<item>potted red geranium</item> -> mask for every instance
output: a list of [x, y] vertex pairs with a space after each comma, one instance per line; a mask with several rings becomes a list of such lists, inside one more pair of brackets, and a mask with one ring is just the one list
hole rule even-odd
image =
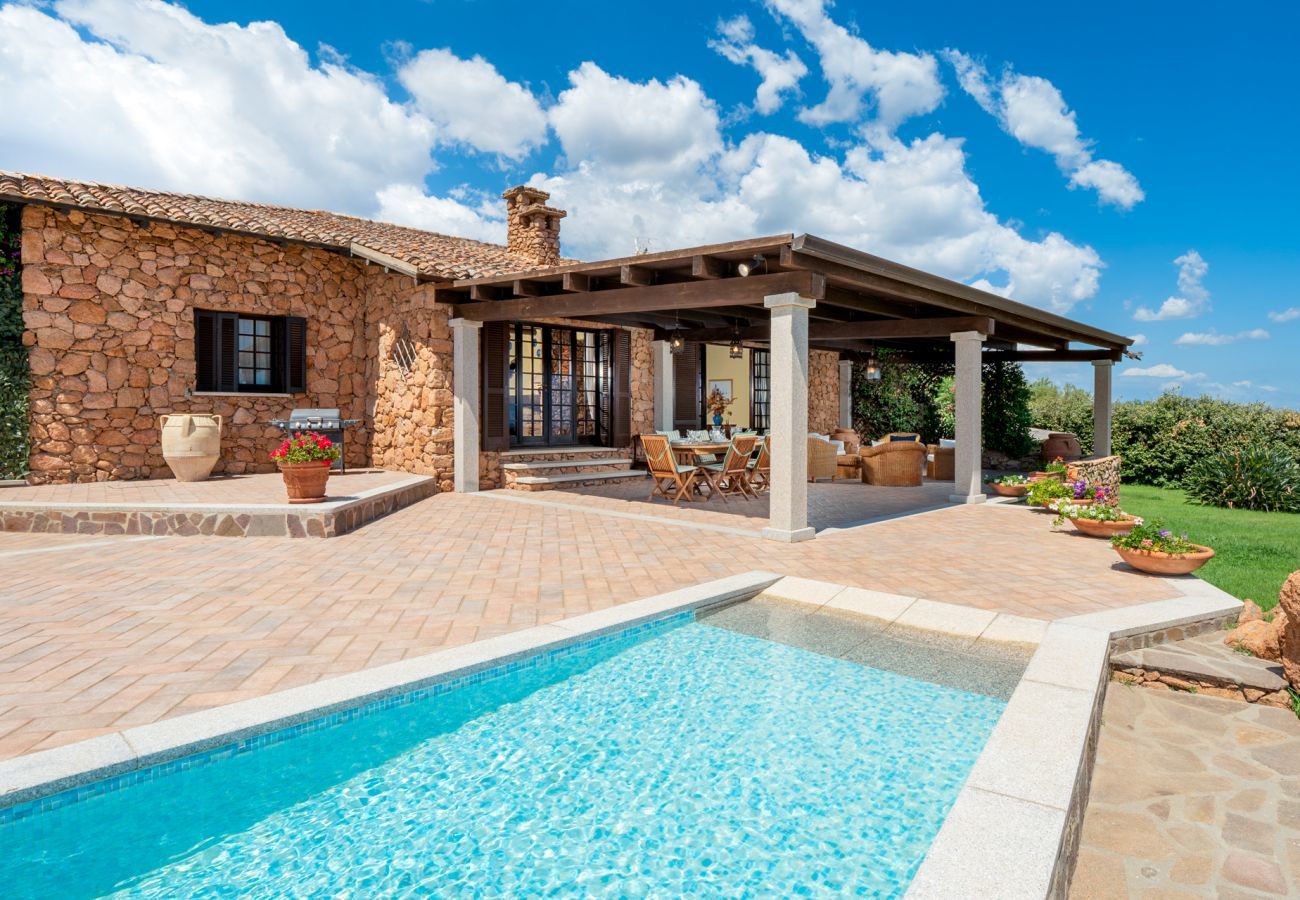
[[329, 477], [332, 463], [339, 455], [339, 448], [324, 436], [314, 432], [302, 432], [294, 434], [269, 455], [277, 462], [288, 493], [289, 503], [293, 504], [321, 502], [325, 500], [325, 487]]

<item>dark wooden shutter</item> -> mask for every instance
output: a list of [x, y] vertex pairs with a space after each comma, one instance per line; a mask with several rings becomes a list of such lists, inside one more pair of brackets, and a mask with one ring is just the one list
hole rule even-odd
[[215, 313], [217, 338], [216, 343], [216, 390], [224, 392], [236, 392], [239, 388], [237, 374], [237, 350], [238, 318], [236, 314], [222, 313]]
[[511, 323], [489, 322], [481, 329], [482, 389], [481, 429], [482, 433], [482, 449], [486, 451], [504, 451], [509, 449], [509, 435], [507, 401], [508, 397], [507, 384], [509, 365], [509, 330], [515, 326]]
[[613, 335], [613, 382], [612, 386], [610, 444], [617, 449], [632, 445], [631, 422], [631, 403], [630, 380], [632, 363], [630, 333], [626, 331], [616, 331]]
[[195, 341], [196, 387], [198, 391], [217, 391], [217, 319], [214, 313], [204, 310], [195, 310]]
[[702, 386], [702, 363], [704, 344], [687, 343], [682, 352], [673, 357], [674, 396], [673, 409], [673, 427], [679, 430], [695, 430], [703, 427], [703, 413], [701, 392]]
[[305, 318], [289, 316], [284, 318], [284, 390], [290, 393], [301, 393], [306, 391], [306, 356], [307, 324]]

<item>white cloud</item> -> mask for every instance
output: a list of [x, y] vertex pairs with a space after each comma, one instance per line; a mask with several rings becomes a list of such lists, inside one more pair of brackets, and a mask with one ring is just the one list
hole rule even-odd
[[689, 175], [718, 154], [723, 149], [716, 106], [696, 82], [679, 75], [665, 83], [655, 79], [639, 83], [608, 74], [593, 62], [586, 62], [569, 74], [571, 87], [562, 92], [548, 115], [570, 166], [594, 165], [619, 178], [668, 178]]
[[381, 80], [350, 67], [330, 54], [317, 63], [274, 22], [211, 25], [178, 7], [153, 0], [63, 0], [51, 8], [14, 5], [0, 7], [0, 95], [12, 127], [4, 134], [5, 166], [20, 170], [363, 213], [373, 212], [375, 190], [389, 183], [419, 183], [430, 170], [435, 127], [425, 118], [388, 99]]
[[869, 133], [889, 135], [905, 119], [934, 110], [945, 95], [936, 60], [930, 54], [883, 51], [878, 49], [829, 18], [824, 0], [766, 0], [770, 9], [791, 22], [818, 53], [824, 78], [830, 87], [822, 103], [799, 111], [799, 119], [807, 124], [818, 126], [844, 122], [856, 123], [862, 119], [868, 100], [875, 118], [864, 127]]
[[1156, 311], [1142, 305], [1134, 313], [1134, 320], [1147, 322], [1194, 318], [1210, 310], [1209, 293], [1201, 283], [1208, 270], [1208, 264], [1196, 250], [1190, 250], [1173, 261], [1179, 267], [1178, 282], [1179, 294], [1166, 299]]
[[1146, 367], [1126, 367], [1121, 374], [1125, 377], [1142, 377], [1172, 379], [1180, 381], [1193, 380], [1200, 380], [1205, 378], [1204, 373], [1190, 373], [1168, 364], [1157, 364]]
[[1283, 323], [1292, 321], [1300, 318], [1300, 307], [1291, 307], [1281, 311], [1269, 311], [1268, 316], [1269, 320], [1278, 323]]
[[718, 23], [719, 38], [709, 42], [710, 47], [735, 64], [752, 66], [762, 79], [756, 92], [754, 108], [764, 115], [776, 112], [783, 104], [785, 93], [797, 93], [799, 81], [807, 74], [807, 67], [791, 49], [783, 56], [754, 44], [754, 27], [745, 15], [738, 16]]
[[416, 108], [440, 127], [440, 140], [462, 143], [481, 151], [518, 159], [547, 139], [546, 116], [536, 98], [523, 85], [507, 81], [493, 65], [480, 56], [462, 60], [446, 49], [429, 49], [419, 53], [402, 65], [397, 78], [411, 95]]
[[1144, 334], [1137, 334], [1132, 336], [1132, 342], [1131, 347], [1135, 348], [1143, 346], [1149, 343], [1147, 336]]
[[384, 187], [377, 194], [378, 208], [377, 217], [381, 220], [425, 230], [499, 244], [506, 243], [506, 228], [503, 206], [498, 198], [491, 196], [472, 198], [477, 202], [464, 202], [470, 198], [437, 197], [426, 194], [422, 186], [409, 184], [395, 184]]
[[1206, 332], [1187, 332], [1176, 339], [1175, 344], [1184, 346], [1191, 345], [1221, 346], [1245, 340], [1265, 340], [1270, 338], [1270, 334], [1267, 330], [1260, 328], [1245, 330], [1232, 334], [1221, 334], [1212, 329]]
[[1128, 210], [1146, 197], [1137, 179], [1121, 165], [1111, 160], [1093, 159], [1092, 142], [1081, 137], [1074, 111], [1069, 108], [1059, 90], [1046, 78], [1017, 74], [1008, 66], [996, 83], [981, 63], [958, 50], [948, 49], [942, 53], [954, 69], [961, 87], [987, 112], [997, 118], [1003, 128], [1023, 145], [1042, 150], [1052, 155], [1061, 171], [1069, 175], [1069, 186], [1095, 190], [1102, 201]]

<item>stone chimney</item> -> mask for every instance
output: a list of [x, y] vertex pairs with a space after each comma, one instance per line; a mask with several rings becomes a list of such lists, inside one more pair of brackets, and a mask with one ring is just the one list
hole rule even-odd
[[502, 195], [507, 204], [508, 250], [531, 261], [538, 267], [559, 265], [560, 257], [560, 220], [566, 215], [565, 211], [544, 205], [550, 196], [548, 192], [522, 185], [509, 189]]

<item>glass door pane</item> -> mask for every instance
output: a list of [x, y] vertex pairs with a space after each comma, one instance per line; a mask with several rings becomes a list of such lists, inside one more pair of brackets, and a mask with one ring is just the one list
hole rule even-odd
[[549, 414], [549, 439], [551, 444], [569, 444], [575, 441], [575, 415], [577, 382], [575, 352], [575, 334], [572, 330], [555, 328], [550, 330]]

